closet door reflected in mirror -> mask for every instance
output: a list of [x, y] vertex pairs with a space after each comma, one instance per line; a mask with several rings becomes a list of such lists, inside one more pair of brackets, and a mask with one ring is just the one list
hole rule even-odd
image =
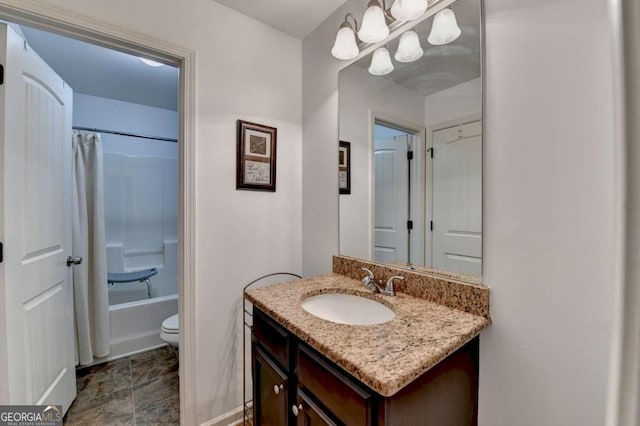
[[400, 35], [386, 45], [393, 59], [393, 70], [384, 76], [370, 74], [373, 53], [367, 55], [341, 71], [339, 77], [339, 140], [351, 142], [351, 194], [340, 194], [340, 255], [433, 272], [445, 272], [463, 275], [461, 279], [479, 283], [482, 270], [482, 39], [481, 2], [477, 0], [459, 0], [451, 5], [461, 32], [459, 36], [449, 43], [434, 45], [443, 41], [432, 36], [433, 17], [419, 23], [414, 28], [424, 53], [412, 62], [399, 62], [408, 58], [397, 53], [401, 42]]

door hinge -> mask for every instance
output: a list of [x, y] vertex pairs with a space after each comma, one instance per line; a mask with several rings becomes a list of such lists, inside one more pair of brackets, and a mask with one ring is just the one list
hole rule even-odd
[[4, 83], [4, 65], [1, 65], [0, 63], [0, 85], [3, 85]]
[[407, 228], [408, 230], [412, 230], [413, 228], [413, 222], [414, 221], [411, 220], [407, 221]]
[[433, 221], [430, 221], [430, 231], [433, 231]]
[[4, 262], [3, 261], [3, 243], [0, 242], [0, 263]]
[[429, 152], [430, 155], [430, 158], [434, 158], [434, 149], [431, 147], [426, 150]]
[[407, 151], [407, 160], [413, 160], [413, 151]]

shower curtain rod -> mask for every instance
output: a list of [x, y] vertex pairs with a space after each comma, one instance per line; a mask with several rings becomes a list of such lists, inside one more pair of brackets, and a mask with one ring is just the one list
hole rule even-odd
[[92, 128], [87, 127], [73, 126], [73, 129], [83, 131], [87, 131], [99, 133], [104, 133], [132, 137], [162, 141], [178, 143], [177, 139], [161, 137], [139, 134], [123, 132], [114, 131], [102, 129]]

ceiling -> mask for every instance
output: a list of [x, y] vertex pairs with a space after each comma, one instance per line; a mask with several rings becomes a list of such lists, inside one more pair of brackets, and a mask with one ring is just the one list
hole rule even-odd
[[96, 96], [173, 110], [177, 110], [178, 98], [178, 69], [171, 66], [151, 67], [141, 62], [138, 57], [73, 39], [23, 26], [21, 28], [29, 46], [76, 92]]
[[217, 2], [297, 38], [302, 39], [308, 35], [347, 0], [216, 0]]
[[[370, 76], [376, 78], [387, 78], [399, 85], [427, 96], [481, 76], [481, 39], [479, 2], [472, 0], [458, 0], [452, 6], [452, 10], [455, 12], [458, 24], [462, 31], [461, 36], [453, 42], [443, 46], [432, 46], [426, 41], [431, 28], [432, 18], [417, 25], [416, 31], [419, 35], [421, 44], [425, 52], [422, 58], [412, 63], [400, 63], [392, 59], [395, 68], [393, 72], [383, 77]], [[355, 63], [359, 68], [368, 69], [371, 61], [371, 53]], [[397, 49], [399, 37], [386, 44], [392, 57]]]

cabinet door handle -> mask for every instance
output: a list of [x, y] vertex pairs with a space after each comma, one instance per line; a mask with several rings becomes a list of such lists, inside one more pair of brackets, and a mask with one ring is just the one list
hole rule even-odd
[[292, 411], [293, 415], [297, 417], [303, 410], [304, 408], [302, 404], [297, 405], [299, 406], [293, 405], [292, 407]]
[[279, 395], [281, 390], [283, 390], [284, 387], [283, 384], [279, 384], [281, 385], [274, 385], [273, 389], [275, 394], [278, 395]]

